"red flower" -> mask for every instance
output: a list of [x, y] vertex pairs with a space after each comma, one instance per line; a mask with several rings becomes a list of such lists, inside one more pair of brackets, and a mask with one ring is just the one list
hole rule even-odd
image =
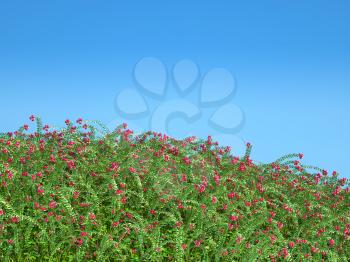
[[196, 247], [200, 247], [202, 241], [200, 240], [196, 240], [194, 241], [196, 246]]
[[228, 194], [228, 198], [230, 199], [234, 198], [235, 194], [234, 192], [230, 192], [232, 193]]
[[191, 162], [189, 158], [188, 157], [184, 157], [186, 158], [183, 158], [183, 162], [184, 161], [186, 165], [189, 165]]
[[43, 189], [42, 190], [40, 186], [37, 190], [38, 194], [44, 194], [44, 190]]
[[53, 199], [51, 202], [50, 200], [49, 207], [49, 208], [53, 209], [54, 208], [58, 205], [56, 203]]
[[94, 213], [90, 213], [89, 216], [90, 219], [93, 220], [96, 218], [95, 214]]
[[238, 162], [239, 158], [238, 157], [234, 157], [231, 161], [232, 164], [236, 164]]
[[79, 246], [81, 246], [83, 244], [84, 240], [79, 238], [76, 240], [76, 244]]
[[119, 221], [115, 221], [117, 222], [113, 222], [112, 225], [113, 227], [117, 227], [120, 223]]
[[126, 198], [124, 195], [121, 200], [122, 203], [125, 204], [127, 199]]
[[232, 216], [234, 215], [230, 216], [230, 220], [233, 221], [237, 221], [238, 219], [238, 217], [236, 216]]
[[199, 192], [202, 193], [204, 192], [206, 188], [205, 185], [202, 184], [200, 187]]
[[19, 221], [20, 220], [16, 217], [11, 217], [12, 222], [14, 223], [18, 223]]
[[12, 239], [9, 239], [7, 242], [12, 245], [14, 242]]
[[241, 161], [239, 168], [240, 171], [243, 172], [246, 170], [245, 164], [242, 162]]

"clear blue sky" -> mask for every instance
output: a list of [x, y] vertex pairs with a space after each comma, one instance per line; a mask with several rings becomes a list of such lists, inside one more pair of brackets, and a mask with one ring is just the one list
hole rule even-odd
[[195, 61], [203, 72], [212, 68], [221, 67], [230, 70], [237, 81], [237, 91], [233, 101], [244, 110], [246, 120], [239, 134], [246, 141], [250, 141], [254, 146], [252, 158], [263, 162], [272, 161], [284, 154], [304, 152], [305, 163], [319, 166], [330, 171], [338, 170], [342, 177], [350, 178], [349, 151], [350, 135], [350, 2], [346, 0], [338, 1], [310, 0], [283, 1], [279, 0], [249, 1], [126, 1], [122, 4], [118, 1], [33, 1], [1, 0], [0, 8], [0, 131], [13, 131], [28, 121], [29, 114], [40, 115], [47, 124], [63, 125], [66, 118], [100, 119], [105, 124], [115, 118], [117, 113], [114, 107], [115, 96], [121, 89], [133, 85], [131, 74], [135, 65], [141, 58], [149, 56], [160, 58], [170, 69], [178, 61], [185, 58]]

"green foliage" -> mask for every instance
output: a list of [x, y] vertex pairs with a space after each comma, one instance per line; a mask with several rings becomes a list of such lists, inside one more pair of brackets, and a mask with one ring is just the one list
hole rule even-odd
[[[323, 169], [299, 163], [301, 154], [289, 154], [267, 164], [250, 160], [252, 145], [247, 146], [244, 156], [236, 161], [225, 148], [211, 145], [202, 139], [190, 139], [178, 140], [148, 131], [135, 137], [121, 124], [112, 132], [99, 121], [81, 121], [76, 128], [70, 121], [64, 128], [44, 132], [42, 121], [36, 117], [37, 135], [30, 137], [22, 126], [12, 138], [6, 133], [0, 133], [0, 181], [0, 259], [5, 261], [10, 259], [29, 261], [96, 261], [212, 261], [273, 261], [272, 256], [278, 261], [307, 261], [306, 254], [314, 261], [346, 261], [350, 257], [348, 231], [350, 235], [349, 190], [339, 190], [339, 185], [345, 185], [336, 172], [330, 177], [323, 175]], [[312, 252], [317, 241], [318, 252]], [[287, 250], [289, 254], [283, 257], [283, 250]], [[334, 240], [334, 246], [329, 245], [330, 239]], [[309, 170], [319, 172], [312, 175]], [[290, 241], [294, 243], [294, 247], [289, 246]], [[317, 235], [320, 229], [326, 230]], [[319, 184], [314, 182], [318, 176]]]

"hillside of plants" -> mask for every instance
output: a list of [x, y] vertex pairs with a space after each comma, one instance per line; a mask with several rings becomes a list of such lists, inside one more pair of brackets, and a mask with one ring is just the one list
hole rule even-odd
[[299, 153], [287, 155], [271, 163], [255, 162], [249, 157], [253, 146], [247, 143], [245, 156], [235, 156], [235, 149], [220, 145], [209, 136], [205, 139], [194, 137], [178, 140], [163, 134], [150, 131], [135, 135], [124, 122], [111, 131], [98, 121], [86, 121], [81, 118], [75, 121], [66, 120], [62, 128], [42, 124], [41, 118], [32, 115], [29, 119], [32, 123], [33, 133], [27, 123], [16, 131], [0, 134], [0, 261], [350, 261], [350, 188], [347, 179], [339, 177], [338, 173], [302, 164], [303, 154]]

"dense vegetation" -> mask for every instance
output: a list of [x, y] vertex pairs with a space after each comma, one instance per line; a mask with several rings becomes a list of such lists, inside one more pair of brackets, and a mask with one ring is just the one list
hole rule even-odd
[[232, 156], [230, 147], [221, 147], [209, 137], [205, 140], [192, 137], [182, 140], [176, 140], [165, 135], [152, 132], [148, 132], [135, 136], [124, 123], [110, 133], [100, 122], [77, 120], [75, 124], [67, 120], [65, 128], [53, 130], [39, 119], [31, 115], [30, 120], [37, 122], [37, 131], [29, 134], [27, 124], [14, 133], [0, 134], [0, 261], [47, 261], [219, 261], [348, 261], [350, 257], [350, 216], [349, 187], [343, 189], [346, 179], [339, 179], [335, 171], [330, 177], [325, 170], [300, 164], [301, 154], [291, 154], [268, 164], [256, 163], [249, 158], [252, 147], [249, 143], [244, 157]]

